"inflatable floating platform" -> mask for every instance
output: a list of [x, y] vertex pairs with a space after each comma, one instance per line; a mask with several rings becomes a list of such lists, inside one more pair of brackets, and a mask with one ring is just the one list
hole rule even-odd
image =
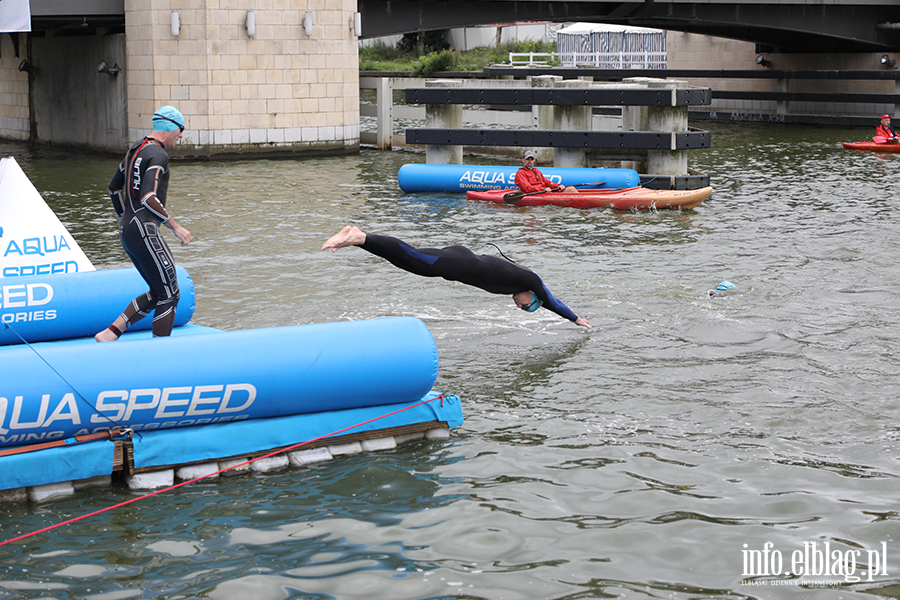
[[[515, 188], [515, 175], [519, 167], [513, 166], [445, 165], [433, 164], [405, 164], [398, 170], [398, 184], [404, 192], [460, 192]], [[592, 186], [607, 189], [636, 187], [640, 185], [640, 175], [632, 169], [594, 168], [540, 168], [541, 173], [556, 184], [577, 185], [599, 182]]]
[[[438, 356], [433, 337], [421, 320], [405, 317], [269, 328], [228, 332], [187, 324], [176, 327], [170, 338], [152, 339], [150, 331], [128, 331], [116, 342], [99, 344], [89, 337], [110, 323], [137, 291], [127, 289], [141, 279], [132, 268], [72, 274], [0, 279], [0, 381], [0, 500], [40, 500], [73, 490], [83, 483], [110, 481], [113, 475], [123, 475], [134, 489], [169, 486], [176, 476], [188, 479], [307, 441], [294, 452], [260, 462], [267, 467], [309, 463], [352, 451], [392, 447], [399, 441], [422, 436], [443, 437], [463, 422], [459, 398], [431, 391], [437, 378]], [[193, 285], [187, 273], [179, 270], [180, 299], [178, 323], [188, 319], [193, 310]], [[263, 468], [253, 462], [246, 468]]]

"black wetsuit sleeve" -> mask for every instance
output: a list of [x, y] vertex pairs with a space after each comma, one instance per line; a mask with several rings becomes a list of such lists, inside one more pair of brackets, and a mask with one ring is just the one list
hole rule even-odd
[[578, 319], [577, 315], [566, 305], [562, 302], [554, 297], [539, 278], [540, 286], [536, 289], [532, 290], [543, 303], [543, 307], [548, 309], [564, 318], [574, 322]]
[[165, 208], [168, 183], [168, 154], [156, 145], [145, 147], [140, 156], [146, 161], [141, 166], [143, 176], [140, 184], [139, 203], [164, 224], [168, 221], [170, 217]]
[[554, 297], [538, 275], [532, 271], [508, 260], [486, 255], [473, 256], [474, 266], [466, 271], [464, 277], [457, 280], [497, 294], [514, 294], [524, 291], [531, 291], [543, 302], [543, 307], [573, 322], [579, 318], [564, 303]]
[[117, 215], [121, 218], [124, 212], [123, 195], [123, 191], [125, 184], [125, 162], [123, 161], [119, 166], [108, 186], [109, 191], [113, 207]]

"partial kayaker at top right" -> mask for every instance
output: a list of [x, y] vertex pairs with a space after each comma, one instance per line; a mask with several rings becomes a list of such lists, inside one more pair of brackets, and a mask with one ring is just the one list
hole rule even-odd
[[895, 129], [891, 125], [891, 116], [886, 114], [881, 117], [880, 124], [877, 126], [875, 135], [872, 140], [876, 143], [895, 143], [900, 142], [900, 138]]

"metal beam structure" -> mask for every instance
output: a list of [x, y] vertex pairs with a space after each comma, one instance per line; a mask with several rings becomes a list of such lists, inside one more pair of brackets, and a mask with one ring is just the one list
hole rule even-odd
[[[366, 38], [421, 31], [480, 25], [534, 21], [566, 22], [577, 21], [632, 25], [716, 36], [752, 42], [779, 51], [818, 53], [900, 51], [900, 2], [892, 0], [750, 0], [741, 2], [665, 0], [646, 0], [642, 2], [625, 2], [614, 0], [358, 0], [362, 21], [362, 37]], [[124, 27], [124, 0], [30, 0], [33, 31], [66, 34], [94, 33], [98, 27]]]
[[[517, 79], [523, 79], [530, 76], [549, 75], [557, 75], [567, 79], [589, 76], [595, 81], [619, 81], [625, 78], [654, 76], [662, 79], [697, 78], [728, 79], [775, 79], [798, 80], [859, 80], [863, 81], [876, 80], [900, 80], [900, 70], [795, 70], [756, 69], [748, 70], [700, 69], [607, 69], [588, 67], [569, 68], [565, 67], [535, 66], [526, 67], [492, 66], [483, 68], [483, 74], [492, 77], [508, 76]], [[390, 75], [396, 77], [405, 76], [400, 71]]]
[[408, 128], [406, 132], [406, 144], [476, 146], [518, 146], [527, 148], [540, 147], [617, 149], [622, 150], [680, 150], [710, 148], [710, 134], [706, 131], [676, 132], [614, 131], [565, 131], [543, 130], [507, 130]]
[[517, 105], [558, 105], [617, 106], [624, 105], [647, 106], [672, 106], [702, 104], [710, 104], [710, 88], [658, 89], [563, 89], [541, 88], [406, 88], [406, 103], [411, 104], [462, 104]]
[[739, 2], [662, 0], [648, 0], [641, 2], [566, 0], [359, 0], [363, 38], [411, 32], [489, 24], [534, 21], [566, 22], [577, 21], [630, 25], [709, 35], [751, 42], [780, 51], [815, 53], [900, 51], [900, 2], [892, 0], [752, 0]]

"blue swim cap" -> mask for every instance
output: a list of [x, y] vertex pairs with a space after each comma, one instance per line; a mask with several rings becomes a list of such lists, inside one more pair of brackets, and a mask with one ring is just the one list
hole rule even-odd
[[167, 105], [159, 108], [154, 114], [152, 120], [154, 131], [173, 131], [177, 129], [183, 129], [185, 125], [185, 120], [181, 112], [175, 106]]
[[736, 288], [736, 285], [728, 281], [723, 281], [718, 284], [715, 290], [709, 290], [708, 294], [711, 297], [723, 297]]
[[716, 291], [721, 292], [725, 292], [736, 288], [735, 284], [728, 281], [723, 281], [717, 285]]
[[531, 303], [525, 308], [529, 312], [533, 312], [542, 306], [542, 301], [538, 298], [534, 292], [532, 294]]

